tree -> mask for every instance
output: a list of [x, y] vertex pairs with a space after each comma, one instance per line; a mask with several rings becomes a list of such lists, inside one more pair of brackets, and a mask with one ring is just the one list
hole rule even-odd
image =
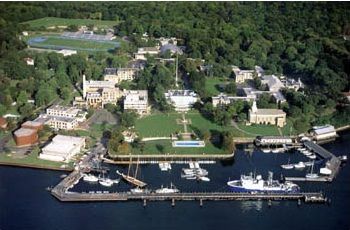
[[225, 86], [225, 92], [229, 94], [234, 95], [236, 94], [236, 88], [237, 88], [235, 83], [233, 82], [231, 82]]
[[63, 87], [65, 88], [60, 89], [60, 97], [64, 100], [65, 100], [69, 99], [71, 94], [71, 90], [67, 87]]
[[26, 117], [30, 115], [33, 111], [33, 105], [28, 103], [26, 103], [20, 107], [19, 108], [19, 112], [22, 116]]
[[126, 112], [122, 113], [120, 117], [121, 123], [122, 126], [127, 127], [131, 127], [135, 125], [136, 117], [137, 119], [137, 114], [134, 112]]
[[18, 95], [16, 100], [17, 104], [18, 107], [19, 105], [19, 107], [27, 103], [28, 99], [26, 92], [22, 90], [23, 91], [20, 91]]

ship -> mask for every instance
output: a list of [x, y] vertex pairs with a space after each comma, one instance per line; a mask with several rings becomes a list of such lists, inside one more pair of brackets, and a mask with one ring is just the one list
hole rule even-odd
[[252, 172], [248, 175], [241, 175], [241, 176], [240, 180], [235, 180], [227, 182], [227, 184], [232, 192], [238, 192], [257, 193], [255, 192], [262, 193], [297, 193], [300, 191], [300, 187], [296, 184], [288, 181], [286, 181], [282, 183], [277, 180], [273, 180], [273, 173], [269, 171], [269, 176], [267, 181], [263, 180], [261, 175], [253, 176]]

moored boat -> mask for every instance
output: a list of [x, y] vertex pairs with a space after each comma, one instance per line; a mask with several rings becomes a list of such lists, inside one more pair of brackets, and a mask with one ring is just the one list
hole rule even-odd
[[100, 183], [98, 184], [102, 184], [101, 185], [106, 187], [110, 187], [114, 184], [113, 180], [112, 180], [108, 178], [100, 178], [98, 182]]
[[91, 174], [86, 174], [83, 176], [83, 180], [87, 182], [98, 182], [98, 177], [95, 176]]
[[179, 193], [179, 189], [177, 189], [172, 183], [170, 187], [171, 188], [165, 187], [163, 187], [163, 184], [160, 189], [155, 190], [155, 193], [162, 194], [178, 193]]
[[299, 169], [305, 168], [305, 166], [304, 162], [300, 162], [296, 164], [294, 164], [294, 168]]
[[269, 172], [269, 177], [267, 181], [263, 180], [261, 175], [253, 176], [251, 172], [250, 175], [241, 175], [241, 176], [240, 180], [235, 180], [227, 182], [227, 184], [232, 192], [253, 192], [276, 193], [296, 193], [300, 191], [300, 190], [299, 186], [291, 182], [287, 181], [283, 183], [281, 183], [277, 180], [273, 180], [273, 176], [272, 172]]

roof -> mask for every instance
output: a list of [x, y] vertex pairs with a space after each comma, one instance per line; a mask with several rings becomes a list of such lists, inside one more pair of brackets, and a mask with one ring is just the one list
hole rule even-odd
[[286, 115], [286, 114], [283, 110], [275, 109], [258, 109], [256, 113], [255, 111], [255, 114], [260, 115]]
[[279, 90], [279, 89], [284, 87], [284, 84], [274, 75], [266, 75], [262, 77], [263, 79], [263, 81], [262, 82], [268, 85], [268, 86], [271, 91], [274, 87], [274, 91], [275, 89]]
[[163, 53], [166, 52], [167, 50], [171, 50], [169, 51], [180, 54], [183, 54], [183, 51], [178, 46], [171, 44], [165, 44], [167, 45], [163, 45], [160, 50], [162, 54]]
[[69, 113], [76, 114], [80, 111], [80, 109], [73, 107], [64, 106], [58, 105], [53, 105], [47, 109], [53, 110], [57, 110]]
[[115, 68], [105, 68], [104, 70], [104, 74], [107, 75], [116, 75], [117, 71], [117, 69]]
[[84, 140], [86, 139], [83, 137], [68, 136], [64, 135], [57, 135], [51, 140], [54, 142], [59, 142], [67, 144], [72, 143], [70, 144], [75, 144], [79, 143]]
[[313, 131], [318, 135], [324, 134], [327, 133], [335, 132], [335, 130], [334, 126], [330, 125], [325, 125], [327, 126], [317, 126], [313, 127]]
[[39, 127], [43, 125], [43, 123], [36, 121], [28, 121], [24, 122], [21, 126], [23, 127], [27, 126], [28, 127]]
[[17, 130], [14, 133], [14, 135], [18, 137], [23, 136], [28, 136], [32, 135], [36, 133], [36, 130], [28, 128], [21, 128]]
[[321, 156], [322, 158], [327, 159], [332, 158], [334, 155], [333, 154], [322, 147], [318, 145], [311, 141], [305, 141], [304, 144], [307, 148], [312, 150]]

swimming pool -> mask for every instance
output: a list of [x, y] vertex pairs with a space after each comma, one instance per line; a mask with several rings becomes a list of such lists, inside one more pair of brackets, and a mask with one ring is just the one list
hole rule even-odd
[[172, 147], [205, 147], [205, 142], [203, 141], [173, 141], [172, 145], [174, 146]]

